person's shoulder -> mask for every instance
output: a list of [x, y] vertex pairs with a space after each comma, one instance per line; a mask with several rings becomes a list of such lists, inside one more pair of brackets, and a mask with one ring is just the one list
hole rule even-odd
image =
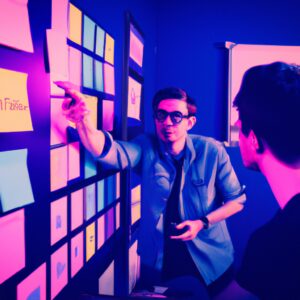
[[223, 143], [211, 137], [201, 135], [191, 134], [190, 137], [196, 150], [207, 149], [207, 150], [212, 151], [216, 153], [223, 149], [224, 147]]

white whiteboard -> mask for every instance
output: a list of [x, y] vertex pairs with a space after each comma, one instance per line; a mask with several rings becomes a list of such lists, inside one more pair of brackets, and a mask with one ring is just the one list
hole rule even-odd
[[243, 76], [246, 70], [253, 66], [264, 64], [268, 64], [277, 61], [296, 64], [300, 65], [300, 46], [284, 46], [262, 45], [241, 44], [237, 44], [229, 42], [226, 42], [225, 46], [229, 49], [229, 67], [228, 106], [228, 141], [230, 145], [236, 145], [238, 142], [238, 130], [234, 125], [238, 118], [238, 113], [232, 105], [233, 101], [239, 90]]

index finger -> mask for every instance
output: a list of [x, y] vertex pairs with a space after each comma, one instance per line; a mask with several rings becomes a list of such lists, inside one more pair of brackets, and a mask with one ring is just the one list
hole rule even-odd
[[66, 81], [54, 81], [54, 82], [58, 87], [63, 89], [66, 90], [73, 89], [75, 90], [79, 90], [80, 88], [80, 87], [70, 82]]
[[184, 239], [189, 238], [191, 234], [189, 229], [188, 231], [187, 229], [187, 231], [180, 235], [174, 236], [170, 236], [171, 239], [178, 239], [176, 240], [180, 239]]

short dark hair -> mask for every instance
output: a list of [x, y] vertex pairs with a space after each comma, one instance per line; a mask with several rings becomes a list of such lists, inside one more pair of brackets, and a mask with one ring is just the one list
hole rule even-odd
[[195, 116], [197, 111], [197, 106], [195, 100], [188, 95], [184, 90], [176, 87], [168, 87], [158, 91], [154, 96], [152, 102], [152, 107], [154, 111], [156, 110], [159, 104], [162, 100], [169, 99], [177, 99], [186, 102], [189, 115], [190, 116]]
[[266, 143], [277, 158], [288, 164], [293, 164], [300, 161], [300, 67], [296, 65], [291, 65], [281, 62], [274, 62], [274, 63], [252, 67], [244, 75], [240, 89], [233, 103], [239, 113], [239, 118], [242, 123], [242, 131], [247, 137], [252, 129], [257, 137]]

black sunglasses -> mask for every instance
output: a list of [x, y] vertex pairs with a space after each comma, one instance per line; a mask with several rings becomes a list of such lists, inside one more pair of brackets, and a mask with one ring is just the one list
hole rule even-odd
[[170, 115], [171, 120], [173, 124], [179, 124], [182, 120], [184, 118], [189, 118], [189, 115], [184, 115], [180, 112], [178, 111], [168, 112], [164, 110], [160, 109], [156, 110], [155, 109], [154, 115], [156, 119], [160, 122], [164, 122], [169, 115]]

